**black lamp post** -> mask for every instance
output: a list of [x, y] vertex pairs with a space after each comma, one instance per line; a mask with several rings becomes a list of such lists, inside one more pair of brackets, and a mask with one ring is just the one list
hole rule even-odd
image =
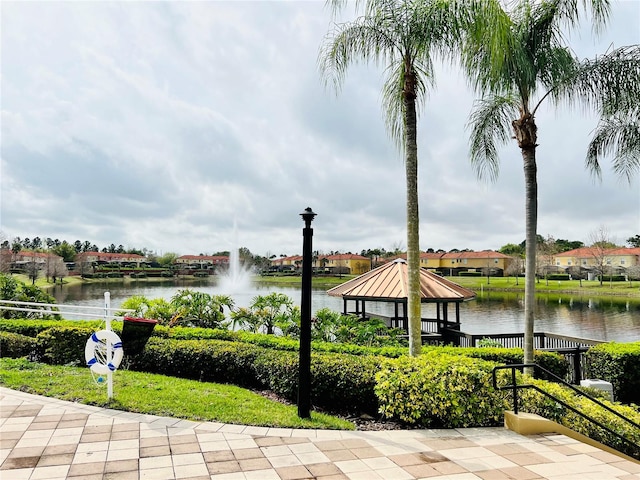
[[309, 206], [300, 214], [305, 222], [305, 226], [303, 230], [303, 249], [302, 272], [301, 299], [301, 324], [299, 354], [299, 377], [298, 400], [298, 416], [301, 418], [310, 418], [311, 400], [310, 402], [311, 384], [311, 284], [312, 276], [312, 244], [313, 230], [311, 227], [311, 223], [316, 215]]

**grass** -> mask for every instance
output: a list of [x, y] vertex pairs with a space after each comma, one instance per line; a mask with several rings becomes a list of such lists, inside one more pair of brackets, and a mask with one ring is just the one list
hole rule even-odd
[[[301, 275], [284, 275], [282, 276], [256, 276], [252, 277], [252, 281], [263, 284], [290, 286], [301, 286]], [[332, 287], [343, 283], [357, 276], [358, 275], [344, 275], [340, 276], [312, 276], [312, 286], [317, 287]]]
[[[542, 293], [577, 294], [586, 296], [603, 297], [616, 297], [623, 296], [640, 298], [640, 281], [626, 282], [604, 282], [602, 286], [598, 280], [589, 281], [569, 280], [555, 281], [541, 279], [536, 285], [536, 293]], [[483, 291], [499, 291], [524, 292], [524, 278], [519, 278], [517, 284], [515, 277], [491, 277], [489, 281], [484, 277], [476, 277], [454, 276], [456, 277], [445, 277], [458, 284], [478, 292]], [[291, 286], [300, 286], [301, 279], [299, 275], [284, 275], [282, 276], [255, 276], [251, 278], [253, 282], [261, 284]], [[132, 281], [139, 282], [146, 282], [164, 281], [168, 279], [151, 278], [132, 280], [127, 277], [115, 279], [84, 279], [74, 276], [70, 276], [63, 279], [64, 285], [98, 282], [115, 282], [119, 283]], [[322, 288], [330, 288], [356, 277], [356, 275], [344, 275], [340, 276], [312, 276], [312, 286]], [[42, 277], [36, 281], [36, 285], [45, 289], [54, 286]], [[27, 284], [31, 284], [31, 280], [25, 275], [15, 274], [15, 278]]]
[[286, 405], [266, 398], [252, 391], [231, 385], [224, 385], [124, 370], [115, 371], [113, 385], [114, 399], [108, 400], [105, 383], [96, 384], [89, 369], [85, 367], [55, 366], [30, 362], [25, 359], [14, 359], [2, 358], [0, 362], [0, 385], [12, 389], [74, 402], [119, 410], [199, 421], [207, 421], [236, 424], [290, 428], [333, 429], [351, 430], [355, 428], [351, 422], [325, 414], [311, 412], [311, 419], [299, 419], [296, 405]]
[[[640, 281], [626, 282], [604, 282], [602, 286], [598, 280], [589, 281], [569, 280], [549, 280], [541, 279], [535, 285], [536, 293], [552, 292], [557, 293], [567, 293], [594, 296], [628, 296], [640, 298]], [[447, 278], [452, 281], [475, 291], [486, 291], [490, 290], [524, 292], [525, 285], [524, 278], [519, 278], [517, 285], [515, 277], [491, 277], [489, 281], [484, 277], [473, 277], [457, 276]]]

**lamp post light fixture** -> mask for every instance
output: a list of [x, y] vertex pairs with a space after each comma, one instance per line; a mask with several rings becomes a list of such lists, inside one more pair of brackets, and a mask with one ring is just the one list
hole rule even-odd
[[316, 215], [309, 206], [300, 214], [305, 222], [305, 226], [303, 230], [303, 251], [302, 270], [301, 293], [301, 324], [299, 354], [299, 374], [298, 397], [298, 416], [301, 418], [310, 418], [311, 400], [311, 316], [312, 244], [313, 230], [311, 227], [311, 223]]

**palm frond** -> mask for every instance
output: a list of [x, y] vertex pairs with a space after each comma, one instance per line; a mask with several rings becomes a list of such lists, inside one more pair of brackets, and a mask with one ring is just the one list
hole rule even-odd
[[494, 181], [498, 178], [499, 169], [498, 146], [506, 144], [512, 137], [511, 131], [513, 119], [517, 117], [519, 100], [512, 96], [491, 96], [476, 102], [466, 128], [471, 128], [470, 141], [470, 160], [479, 178]]
[[[401, 151], [404, 146], [405, 137], [404, 124], [404, 112], [403, 91], [406, 74], [404, 64], [397, 64], [388, 68], [382, 95], [383, 108], [385, 112], [385, 123], [390, 136]], [[428, 90], [434, 84], [433, 67], [430, 61], [424, 65], [418, 62], [413, 63], [416, 82], [415, 89], [417, 114], [420, 115], [423, 104], [424, 105]]]
[[512, 56], [513, 43], [513, 22], [498, 0], [478, 0], [470, 3], [461, 17], [462, 31], [462, 42], [464, 46], [461, 52], [461, 63], [469, 82], [474, 89], [481, 92], [488, 91], [498, 92], [510, 89], [513, 83], [511, 72], [512, 64], [510, 60]]
[[552, 3], [557, 10], [558, 17], [566, 27], [573, 28], [577, 27], [580, 17], [581, 9], [590, 14], [591, 18], [592, 29], [595, 34], [599, 33], [607, 23], [610, 14], [611, 6], [611, 0], [545, 0], [545, 3]]
[[[417, 2], [413, 0], [362, 0], [364, 15], [349, 23], [336, 25], [327, 35], [319, 53], [318, 64], [326, 85], [330, 84], [339, 91], [349, 66], [356, 62], [373, 63], [385, 66], [385, 85], [383, 91], [383, 107], [389, 134], [399, 147], [404, 147], [403, 94], [415, 95], [418, 115], [425, 101], [427, 92], [433, 84], [433, 69], [432, 56], [437, 54], [450, 59], [459, 38], [458, 34], [460, 26], [455, 17], [462, 5], [482, 0], [433, 0]], [[341, 2], [336, 0], [330, 3], [340, 6]]]
[[618, 115], [602, 120], [596, 129], [587, 151], [586, 166], [597, 179], [601, 178], [600, 158], [609, 155], [613, 155], [612, 162], [615, 174], [631, 183], [633, 176], [640, 173], [640, 107], [628, 115]]
[[386, 55], [393, 55], [397, 47], [393, 39], [388, 36], [387, 32], [381, 30], [381, 25], [375, 23], [374, 19], [367, 17], [361, 17], [351, 23], [337, 25], [326, 36], [318, 57], [319, 68], [326, 85], [331, 82], [337, 91], [342, 84], [349, 66], [360, 61], [367, 62], [372, 60], [379, 61]]
[[562, 101], [570, 105], [580, 102], [607, 116], [633, 111], [637, 106], [640, 95], [640, 45], [634, 45], [619, 48], [598, 57], [580, 62], [572, 73], [558, 82], [554, 89], [553, 95], [556, 101]]

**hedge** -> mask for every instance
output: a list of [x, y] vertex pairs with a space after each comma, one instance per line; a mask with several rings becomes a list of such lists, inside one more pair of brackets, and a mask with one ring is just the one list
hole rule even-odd
[[[330, 411], [375, 412], [419, 426], [449, 428], [499, 425], [503, 411], [508, 408], [507, 393], [494, 390], [491, 381], [492, 368], [497, 364], [521, 362], [520, 349], [430, 347], [419, 357], [388, 358], [376, 355], [358, 355], [312, 352], [312, 405]], [[280, 350], [239, 341], [200, 339], [183, 340], [163, 337], [160, 329], [160, 335], [150, 339], [141, 355], [127, 357], [120, 367], [211, 382], [232, 383], [249, 388], [267, 388], [295, 402], [298, 388], [298, 355], [296, 351]], [[25, 323], [23, 331], [28, 331], [36, 336], [4, 331], [0, 336], [0, 352], [4, 356], [33, 353], [44, 362], [59, 364], [83, 364], [85, 343], [96, 327], [74, 321], [70, 327], [61, 322], [18, 322], [13, 319], [12, 324], [19, 331], [18, 323]], [[629, 448], [602, 430], [593, 427], [556, 403], [531, 390], [521, 391], [521, 410], [540, 414], [631, 455]], [[616, 378], [618, 395], [622, 396], [622, 379], [638, 383], [637, 363], [640, 344], [602, 344], [590, 350], [592, 368], [609, 366], [609, 378]], [[572, 392], [558, 385], [540, 380], [531, 380], [546, 390], [580, 408], [638, 442], [640, 433], [631, 431], [617, 419], [574, 397]], [[640, 413], [630, 407], [616, 406], [627, 416], [640, 423]], [[561, 361], [547, 353], [539, 352], [540, 357], [552, 364], [561, 365]]]
[[546, 280], [570, 280], [570, 275], [568, 274], [561, 274], [558, 273], [554, 274], [549, 274], [546, 276]]
[[[155, 339], [151, 338], [141, 355], [130, 360], [129, 368], [148, 372], [194, 379], [207, 382], [228, 383], [250, 388], [267, 388], [292, 401], [296, 400], [298, 389], [298, 354], [294, 352], [279, 351], [244, 343], [213, 340], [191, 340]], [[376, 413], [377, 401], [373, 392], [375, 372], [379, 369], [380, 361], [378, 357], [360, 357], [351, 355], [314, 353], [311, 359], [312, 394], [311, 401], [314, 406], [329, 410], [352, 410], [360, 412]]]
[[[640, 449], [622, 440], [548, 397], [533, 389], [524, 389], [519, 391], [519, 411], [534, 413], [563, 425], [575, 431], [628, 455], [640, 460]], [[640, 446], [640, 429], [621, 419], [610, 412], [584, 397], [575, 395], [573, 391], [561, 385], [539, 380], [531, 380], [530, 382], [599, 422], [633, 443]], [[640, 425], [640, 413], [634, 407], [617, 404], [603, 399], [599, 401], [636, 423]]]
[[0, 331], [0, 353], [2, 357], [17, 358], [28, 356], [34, 352], [36, 348], [36, 339], [28, 336], [16, 333]]
[[601, 379], [612, 383], [615, 400], [622, 402], [640, 404], [640, 342], [628, 343], [622, 343], [608, 342], [591, 347], [585, 354], [587, 378]]
[[447, 428], [493, 426], [499, 425], [503, 419], [503, 414], [508, 405], [502, 392], [494, 390], [492, 386], [492, 369], [497, 364], [481, 360], [431, 351], [417, 358], [407, 357], [388, 361], [383, 368], [376, 376], [375, 392], [380, 402], [380, 410], [385, 416], [402, 420], [408, 423], [428, 428]]
[[[179, 327], [169, 328], [165, 326], [156, 325], [151, 339], [194, 340], [214, 340], [244, 343], [280, 351], [298, 352], [299, 340], [271, 335], [216, 329]], [[84, 346], [89, 333], [83, 342], [81, 336], [86, 333], [86, 327], [93, 331], [104, 327], [102, 321], [79, 322], [75, 321], [17, 320], [0, 321], [0, 331], [9, 331], [33, 337], [53, 327], [57, 328], [84, 329], [79, 336], [71, 332], [69, 339], [64, 338], [64, 334], [57, 334], [60, 349], [70, 350], [61, 355], [68, 360], [72, 358], [71, 350], [77, 351], [77, 360], [84, 359]], [[508, 364], [523, 363], [523, 350], [516, 348], [473, 348], [424, 346], [422, 351], [427, 352], [433, 349], [451, 354], [468, 356]], [[320, 353], [338, 353], [363, 356], [378, 356], [392, 358], [407, 356], [409, 349], [401, 347], [369, 347], [347, 344], [334, 344], [327, 342], [312, 342], [312, 351]], [[560, 356], [551, 352], [535, 351], [535, 362], [563, 379], [568, 370], [568, 363]], [[114, 331], [120, 335], [122, 328], [122, 322], [116, 321], [111, 323]], [[74, 344], [64, 346], [70, 341]]]

